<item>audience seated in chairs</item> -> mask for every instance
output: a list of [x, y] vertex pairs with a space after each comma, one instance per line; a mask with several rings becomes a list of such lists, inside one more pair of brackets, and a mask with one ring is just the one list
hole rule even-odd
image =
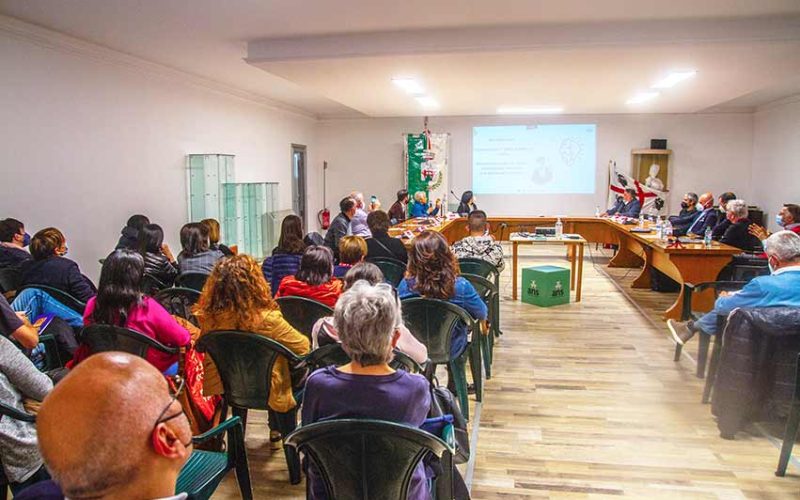
[[167, 287], [172, 286], [178, 274], [178, 265], [168, 245], [163, 241], [164, 237], [162, 228], [156, 224], [146, 224], [139, 232], [139, 243], [137, 249], [142, 254], [144, 261], [144, 273], [151, 276], [159, 281]]
[[403, 243], [400, 239], [389, 236], [388, 232], [390, 225], [389, 215], [382, 211], [377, 210], [370, 213], [367, 218], [367, 223], [373, 236], [366, 240], [368, 258], [392, 258], [406, 264], [408, 260], [408, 253]]
[[225, 245], [220, 243], [221, 231], [219, 222], [215, 219], [209, 218], [201, 221], [201, 224], [203, 224], [207, 227], [209, 236], [209, 248], [212, 250], [218, 250], [225, 256], [231, 256], [235, 254], [230, 248]]
[[0, 221], [0, 268], [19, 268], [23, 263], [32, 259], [32, 255], [24, 249], [30, 244], [31, 237], [26, 231], [23, 223], [15, 219], [9, 218]]
[[720, 239], [720, 242], [743, 250], [749, 252], [760, 250], [762, 245], [759, 239], [748, 231], [752, 223], [748, 218], [749, 213], [745, 200], [736, 200], [732, 200], [727, 203], [727, 212], [726, 216], [731, 224]]
[[684, 194], [681, 204], [681, 210], [677, 216], [670, 216], [668, 219], [672, 225], [673, 229], [674, 236], [682, 236], [686, 234], [689, 228], [702, 213], [698, 208], [697, 204], [699, 199], [697, 194], [693, 192], [688, 192]]
[[[393, 358], [392, 349], [400, 334], [397, 328], [402, 322], [399, 304], [390, 284], [371, 285], [364, 281], [359, 281], [343, 294], [335, 308], [334, 323], [344, 350], [353, 361], [340, 367], [331, 366], [315, 371], [307, 380], [302, 410], [302, 424], [306, 425], [323, 420], [342, 418], [370, 418], [396, 422], [416, 427], [421, 426], [428, 415], [431, 403], [429, 382], [423, 377], [400, 370], [395, 371], [388, 364]], [[429, 497], [424, 467], [420, 462], [413, 476], [408, 498], [420, 499]], [[325, 498], [324, 484], [313, 464], [309, 464], [307, 471], [309, 499]]]
[[[783, 230], [774, 234], [766, 240], [765, 247], [771, 274], [754, 278], [738, 292], [728, 293], [722, 292], [714, 305], [714, 309], [696, 321], [679, 322], [669, 319], [666, 324], [678, 344], [683, 345], [697, 332], [708, 335], [718, 334], [717, 315], [727, 316], [735, 308], [790, 307], [800, 307], [800, 236], [790, 231]], [[735, 210], [736, 204], [732, 209], [730, 201], [727, 208]]]
[[[784, 229], [800, 235], [800, 205], [794, 204], [784, 204], [776, 216], [776, 224]], [[762, 241], [766, 240], [770, 234], [764, 227], [752, 223], [748, 229], [750, 233]]]
[[[384, 282], [384, 277], [380, 269], [374, 264], [367, 262], [361, 262], [352, 267], [344, 277], [344, 291], [350, 290], [355, 283], [363, 280], [373, 286]], [[419, 364], [424, 364], [428, 358], [426, 346], [419, 342], [403, 324], [401, 318], [401, 322], [397, 328], [399, 335], [395, 347], [400, 351], [408, 355]], [[316, 348], [337, 342], [341, 342], [335, 326], [333, 316], [328, 316], [318, 320], [312, 331], [312, 348]]]
[[346, 197], [341, 200], [339, 204], [340, 209], [340, 213], [332, 220], [324, 238], [324, 244], [333, 252], [334, 257], [338, 258], [339, 244], [339, 240], [348, 233], [350, 222], [356, 214], [357, 207], [356, 202], [352, 197]]
[[224, 257], [223, 253], [219, 250], [210, 249], [209, 229], [207, 225], [200, 223], [188, 223], [181, 228], [180, 235], [182, 250], [178, 256], [179, 269], [180, 273], [194, 273], [209, 274], [218, 260]]
[[272, 293], [276, 293], [282, 279], [287, 276], [296, 274], [303, 254], [307, 246], [304, 240], [302, 221], [299, 216], [291, 214], [285, 217], [282, 222], [278, 245], [272, 250], [272, 254], [263, 261], [262, 272], [269, 285]]
[[175, 491], [179, 472], [192, 453], [192, 434], [188, 420], [164, 376], [143, 359], [125, 353], [108, 352], [95, 354], [73, 370], [52, 390], [41, 406], [37, 420], [40, 450], [53, 480], [38, 483], [22, 493], [22, 498], [81, 498], [114, 499], [142, 498], [185, 499], [186, 495]]
[[[459, 271], [457, 261], [446, 240], [439, 232], [424, 231], [415, 237], [409, 256], [407, 276], [399, 285], [398, 292], [401, 299], [418, 296], [448, 301], [464, 309], [477, 319], [486, 320], [488, 309], [472, 285], [465, 278], [458, 276]], [[451, 351], [451, 358], [457, 357], [466, 349], [468, 342], [467, 326], [462, 323], [452, 332]]]
[[336, 278], [341, 278], [356, 264], [363, 261], [367, 254], [367, 244], [365, 239], [360, 236], [345, 236], [340, 240], [339, 247], [339, 263], [334, 267], [333, 276]]
[[150, 224], [149, 218], [144, 215], [138, 214], [130, 217], [127, 222], [125, 227], [121, 231], [121, 235], [115, 249], [124, 249], [137, 250], [139, 247], [139, 233], [145, 225]]
[[[306, 355], [309, 351], [310, 343], [307, 337], [290, 326], [284, 319], [255, 260], [248, 255], [236, 255], [220, 262], [213, 271], [194, 310], [200, 326], [202, 336], [216, 330], [240, 330], [267, 337], [282, 344], [297, 355]], [[274, 366], [273, 382], [268, 404], [272, 411], [286, 413], [297, 405], [292, 394], [292, 380], [287, 360], [279, 357]], [[223, 394], [223, 386], [216, 367], [210, 356], [205, 356], [204, 395]], [[270, 415], [270, 441], [276, 444], [282, 439], [276, 427], [274, 417]]]
[[285, 277], [281, 282], [275, 297], [296, 296], [308, 298], [326, 305], [331, 308], [335, 306], [342, 289], [341, 281], [333, 277], [333, 254], [327, 246], [310, 246], [305, 251], [301, 259], [300, 267], [295, 275]]
[[720, 212], [717, 217], [717, 222], [712, 231], [712, 239], [716, 241], [720, 240], [731, 223], [726, 217], [727, 211], [727, 203], [737, 198], [734, 192], [725, 192], [718, 198], [719, 212]]
[[476, 258], [484, 260], [492, 264], [501, 272], [504, 267], [503, 252], [501, 244], [496, 241], [488, 232], [487, 214], [481, 210], [473, 210], [468, 217], [468, 227], [469, 235], [455, 243], [452, 248], [453, 252], [457, 259], [466, 258]]
[[[0, 297], [0, 402], [22, 413], [27, 413], [29, 408], [38, 406], [52, 388], [53, 384], [49, 377], [37, 369], [25, 355], [5, 337], [12, 336], [24, 327], [11, 310], [4, 298]], [[3, 416], [0, 420], [0, 459], [6, 478], [15, 497], [20, 490], [35, 483], [49, 478], [37, 445], [37, 431], [34, 423], [22, 421], [9, 416]]]
[[713, 235], [713, 228], [716, 227], [719, 214], [717, 209], [714, 206], [714, 199], [712, 193], [708, 192], [703, 194], [699, 197], [698, 205], [702, 210], [700, 214], [686, 230], [686, 234], [692, 236], [698, 236], [703, 237], [707, 228], [711, 229]]
[[[85, 325], [102, 324], [124, 327], [152, 338], [169, 347], [187, 346], [190, 342], [190, 333], [170, 315], [154, 298], [144, 295], [141, 290], [141, 283], [144, 272], [144, 260], [138, 252], [127, 250], [117, 250], [108, 256], [103, 265], [101, 272], [98, 295], [88, 302], [83, 318]], [[147, 354], [146, 359], [161, 372], [172, 374], [177, 368], [177, 356], [150, 349]], [[89, 356], [88, 346], [80, 345], [68, 367], [72, 368]]]
[[[396, 224], [406, 220], [406, 210], [409, 200], [409, 194], [407, 189], [402, 189], [397, 192], [396, 201], [391, 206], [387, 214], [392, 224]], [[374, 230], [370, 227], [374, 238]]]
[[96, 288], [88, 278], [81, 273], [77, 263], [64, 257], [68, 251], [64, 235], [58, 229], [50, 227], [36, 233], [31, 240], [30, 250], [34, 260], [23, 263], [21, 275], [21, 285], [46, 285], [63, 291], [71, 295], [80, 301], [86, 302], [96, 294]]

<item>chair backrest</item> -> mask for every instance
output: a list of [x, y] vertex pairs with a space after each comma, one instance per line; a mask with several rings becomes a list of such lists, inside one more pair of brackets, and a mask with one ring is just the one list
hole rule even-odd
[[493, 294], [497, 293], [497, 289], [494, 283], [485, 277], [479, 275], [461, 272], [461, 276], [466, 279], [471, 283], [482, 300], [488, 304]]
[[[339, 366], [349, 363], [352, 360], [342, 347], [341, 343], [336, 343], [323, 346], [316, 349], [307, 355], [305, 359], [311, 369], [317, 369], [332, 365]], [[389, 364], [392, 368], [406, 371], [412, 373], [422, 373], [423, 368], [406, 354], [396, 349], [393, 350], [394, 358]]]
[[435, 364], [446, 363], [450, 360], [450, 346], [452, 331], [460, 321], [470, 326], [473, 321], [468, 312], [458, 306], [446, 301], [435, 299], [420, 298], [416, 297], [402, 300], [402, 310], [404, 323], [414, 336], [427, 347], [429, 359]]
[[0, 294], [4, 294], [18, 289], [20, 284], [20, 270], [16, 267], [8, 267], [4, 268], [0, 268]]
[[175, 282], [175, 286], [193, 289], [198, 291], [202, 291], [204, 285], [207, 280], [209, 275], [204, 273], [188, 272], [179, 274], [176, 278]]
[[756, 277], [760, 276], [769, 275], [770, 271], [768, 265], [734, 265], [732, 279], [734, 281], [749, 281]]
[[[439, 438], [423, 430], [392, 422], [361, 419], [342, 419], [318, 422], [300, 427], [286, 438], [286, 444], [306, 453], [317, 470], [325, 486], [328, 498], [361, 500], [380, 498], [392, 499], [407, 498], [412, 476], [421, 460], [430, 453], [439, 458], [444, 473], [436, 480], [452, 486], [452, 457], [454, 450]], [[436, 497], [452, 498], [447, 494]], [[437, 493], [443, 491], [437, 487]]]
[[287, 322], [294, 328], [305, 335], [310, 339], [313, 327], [317, 320], [321, 318], [333, 315], [333, 310], [329, 307], [316, 301], [304, 297], [290, 296], [277, 298], [276, 300], [281, 310], [282, 315]]
[[472, 274], [488, 278], [496, 282], [496, 281], [499, 276], [499, 270], [492, 264], [484, 260], [476, 258], [462, 258], [458, 260], [460, 271], [461, 273]]
[[178, 287], [164, 289], [158, 292], [154, 297], [170, 314], [183, 318], [191, 322], [198, 327], [197, 319], [192, 312], [192, 307], [198, 300], [201, 293], [194, 289]]
[[225, 330], [210, 332], [201, 336], [195, 347], [199, 352], [208, 352], [215, 364], [223, 384], [225, 401], [231, 406], [252, 409], [267, 409], [267, 403], [269, 399], [272, 373], [274, 364], [279, 357], [285, 357], [291, 362], [299, 362], [300, 358], [279, 343], [261, 335], [249, 332]]
[[376, 265], [383, 273], [385, 281], [396, 288], [400, 283], [404, 277], [406, 269], [406, 265], [402, 261], [395, 259], [384, 257], [376, 257], [372, 258], [367, 258], [367, 261]]
[[46, 285], [34, 284], [30, 284], [21, 288], [24, 289], [33, 288], [42, 290], [49, 294], [52, 298], [82, 315], [85, 311], [86, 303], [81, 301], [70, 294], [60, 289]]
[[110, 351], [121, 351], [145, 358], [148, 349], [152, 349], [169, 354], [175, 354], [179, 353], [179, 348], [166, 346], [158, 341], [143, 334], [130, 329], [117, 326], [96, 324], [85, 327], [81, 334], [81, 342], [87, 346], [92, 354]]
[[154, 296], [157, 292], [163, 289], [167, 288], [167, 285], [157, 278], [151, 274], [145, 273], [141, 281], [140, 286], [142, 293], [150, 296]]

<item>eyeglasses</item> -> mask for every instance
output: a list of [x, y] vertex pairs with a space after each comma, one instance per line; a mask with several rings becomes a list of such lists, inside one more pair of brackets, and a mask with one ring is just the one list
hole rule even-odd
[[180, 383], [177, 388], [173, 391], [173, 386], [169, 384], [169, 390], [171, 398], [169, 402], [160, 414], [154, 425], [155, 426], [178, 417], [184, 414], [182, 407], [180, 412], [173, 415], [165, 418], [166, 413], [167, 413], [179, 396], [183, 390], [185, 386], [185, 378], [181, 378]]

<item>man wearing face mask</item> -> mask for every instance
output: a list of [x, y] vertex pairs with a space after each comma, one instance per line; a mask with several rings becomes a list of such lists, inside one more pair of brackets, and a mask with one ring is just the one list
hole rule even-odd
[[24, 248], [28, 246], [30, 242], [30, 235], [25, 232], [25, 228], [23, 223], [15, 219], [8, 218], [0, 221], [0, 268], [17, 267], [32, 259], [31, 255]]
[[[800, 235], [800, 205], [794, 204], [785, 204], [776, 216], [775, 219], [776, 224], [784, 229]], [[762, 226], [755, 224], [751, 224], [748, 231], [762, 241], [766, 239], [770, 233]]]
[[689, 227], [687, 230], [688, 235], [703, 237], [708, 227], [712, 229], [716, 226], [718, 217], [718, 211], [714, 206], [714, 202], [713, 193], [707, 192], [700, 196], [699, 201], [699, 205], [702, 209], [701, 213]]
[[717, 333], [717, 315], [726, 316], [736, 308], [793, 307], [800, 307], [800, 236], [791, 231], [783, 230], [772, 235], [764, 243], [771, 274], [754, 278], [738, 292], [727, 293], [723, 292], [715, 302], [714, 309], [695, 321], [679, 322], [668, 319], [667, 324], [673, 337], [678, 344], [683, 345], [698, 331], [704, 334], [713, 335]]
[[718, 214], [717, 222], [712, 231], [712, 238], [717, 241], [720, 240], [727, 230], [731, 223], [727, 218], [727, 203], [738, 198], [733, 192], [726, 192], [719, 196], [718, 202], [720, 214]]
[[670, 216], [669, 219], [673, 227], [673, 234], [676, 236], [681, 236], [686, 235], [688, 230], [702, 213], [697, 207], [698, 199], [698, 194], [691, 192], [687, 192], [684, 196], [681, 205], [681, 210], [677, 216]]

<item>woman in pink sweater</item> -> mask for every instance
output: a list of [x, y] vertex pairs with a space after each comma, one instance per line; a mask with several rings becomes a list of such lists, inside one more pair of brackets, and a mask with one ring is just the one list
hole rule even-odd
[[[144, 262], [141, 254], [128, 250], [115, 250], [105, 261], [102, 268], [97, 296], [88, 301], [84, 314], [84, 325], [103, 324], [125, 327], [152, 338], [169, 347], [184, 346], [190, 344], [190, 334], [154, 299], [142, 294], [140, 287], [144, 271]], [[146, 359], [163, 373], [169, 371], [178, 361], [177, 355], [171, 355], [151, 349], [147, 351]], [[78, 349], [68, 367], [70, 368], [89, 355], [88, 346], [82, 345]]]

